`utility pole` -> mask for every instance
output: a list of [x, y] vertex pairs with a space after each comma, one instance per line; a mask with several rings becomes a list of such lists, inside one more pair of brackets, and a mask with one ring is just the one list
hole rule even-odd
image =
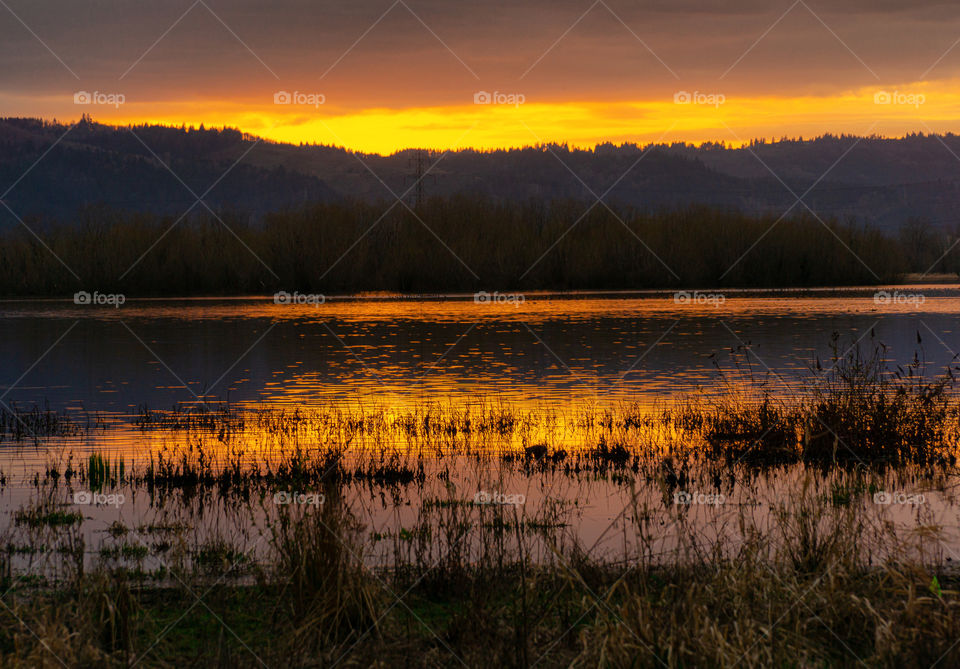
[[414, 180], [413, 192], [411, 198], [411, 204], [414, 209], [419, 209], [425, 199], [425, 192], [424, 183], [426, 178], [428, 151], [423, 149], [416, 149], [413, 156], [409, 160], [408, 165], [413, 168], [413, 173], [407, 177]]

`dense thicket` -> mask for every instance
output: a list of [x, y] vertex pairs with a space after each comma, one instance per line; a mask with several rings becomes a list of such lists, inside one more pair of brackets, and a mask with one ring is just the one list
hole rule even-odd
[[[508, 204], [482, 198], [429, 199], [414, 213], [402, 205], [372, 205], [358, 202], [318, 204], [271, 214], [254, 226], [238, 213], [200, 214], [182, 220], [90, 208], [66, 225], [27, 220], [33, 233], [22, 226], [0, 234], [0, 295], [64, 295], [80, 289], [141, 295], [246, 294], [288, 290], [334, 293], [377, 290], [423, 292], [523, 289], [623, 289], [728, 286], [794, 286], [867, 284], [893, 280], [906, 271], [926, 271], [949, 240], [926, 240], [924, 249], [905, 250], [904, 243], [859, 225], [832, 221], [824, 223], [809, 215], [752, 217], [730, 210], [698, 207], [654, 213], [611, 212], [605, 206], [566, 201]], [[956, 271], [957, 253], [950, 253], [936, 265], [936, 271]]]

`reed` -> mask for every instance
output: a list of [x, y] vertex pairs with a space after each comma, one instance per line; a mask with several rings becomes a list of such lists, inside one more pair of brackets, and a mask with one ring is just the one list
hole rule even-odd
[[[556, 527], [545, 559], [533, 560], [535, 540], [521, 526], [543, 530], [549, 520], [495, 514], [479, 525], [487, 531], [483, 552], [456, 551], [469, 505], [433, 505], [404, 543], [412, 549], [394, 552], [401, 561], [387, 571], [364, 566], [361, 526], [332, 483], [325, 490], [331, 497], [322, 509], [272, 508], [268, 525], [269, 550], [259, 557], [230, 543], [198, 544], [193, 550], [216, 554], [208, 568], [178, 574], [178, 582], [152, 584], [142, 572], [116, 567], [116, 555], [103, 555], [104, 565], [90, 569], [68, 587], [16, 583], [0, 612], [0, 655], [5, 666], [34, 666], [62, 661], [71, 666], [155, 666], [188, 662], [304, 666], [398, 661], [413, 656], [431, 658], [430, 665], [567, 666], [837, 666], [926, 667], [939, 661], [949, 667], [960, 660], [955, 641], [960, 633], [960, 582], [944, 561], [907, 551], [880, 558], [878, 548], [912, 546], [916, 538], [895, 536], [891, 525], [867, 526], [848, 506], [824, 504], [811, 475], [794, 496], [778, 505], [771, 527], [758, 525], [748, 509], [739, 509], [734, 523], [747, 528], [745, 541], [735, 543], [689, 528], [669, 561], [638, 557], [622, 562], [605, 560], [577, 541], [563, 543]], [[259, 562], [254, 580], [227, 576], [245, 559]], [[639, 506], [633, 509], [639, 544], [649, 539]]]
[[[892, 490], [922, 491], [951, 505], [960, 423], [951, 375], [930, 376], [921, 355], [907, 368], [887, 369], [881, 346], [848, 347], [835, 340], [831, 360], [815, 362], [791, 398], [767, 396], [748, 385], [721, 397], [693, 396], [657, 408], [627, 403], [573, 411], [495, 403], [276, 409], [141, 410], [124, 429], [162, 444], [146, 459], [129, 463], [108, 452], [89, 454], [76, 480], [48, 465], [22, 482], [31, 497], [3, 530], [0, 554], [0, 665], [31, 666], [60, 660], [70, 667], [191, 664], [319, 666], [393, 664], [421, 657], [425, 666], [836, 666], [922, 667], [960, 664], [960, 580], [950, 557], [950, 539], [931, 508], [910, 507], [915, 526], [907, 531], [877, 494]], [[628, 502], [609, 528], [612, 541], [585, 541], [578, 518], [597, 492]], [[91, 489], [124, 493], [134, 506], [119, 519], [97, 520], [98, 511], [64, 504], [79, 482]], [[725, 496], [726, 502], [689, 504], [689, 493]]]

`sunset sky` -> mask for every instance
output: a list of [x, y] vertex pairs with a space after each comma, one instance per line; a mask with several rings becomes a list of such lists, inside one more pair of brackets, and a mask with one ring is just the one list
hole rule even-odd
[[[100, 122], [229, 125], [275, 140], [335, 144], [370, 152], [391, 152], [404, 147], [489, 148], [560, 141], [588, 147], [599, 142], [720, 141], [737, 144], [755, 137], [811, 136], [827, 132], [900, 136], [907, 132], [960, 131], [960, 7], [956, 3], [867, 0], [761, 2], [753, 0], [578, 0], [493, 1], [359, 0], [337, 3], [302, 0], [173, 0], [149, 4], [139, 0], [1, 0], [0, 5], [0, 109], [4, 116], [31, 116], [73, 121], [86, 112]], [[491, 104], [474, 103], [481, 92], [491, 93]], [[92, 104], [75, 104], [79, 92], [87, 92]]]

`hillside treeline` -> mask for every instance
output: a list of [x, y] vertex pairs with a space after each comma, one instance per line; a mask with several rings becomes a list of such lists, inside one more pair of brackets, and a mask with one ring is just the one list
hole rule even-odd
[[177, 216], [201, 197], [212, 208], [234, 207], [258, 222], [268, 213], [318, 202], [362, 201], [371, 204], [407, 189], [423, 167], [425, 191], [432, 197], [449, 198], [460, 195], [521, 204], [531, 199], [548, 202], [566, 198], [591, 201], [601, 193], [610, 205], [651, 212], [697, 204], [734, 209], [753, 215], [781, 214], [803, 194], [803, 204], [823, 218], [843, 220], [854, 217], [893, 236], [908, 217], [921, 217], [942, 231], [960, 232], [960, 179], [955, 178], [960, 135], [912, 135], [896, 138], [827, 135], [811, 140], [755, 141], [742, 149], [715, 143], [601, 144], [590, 149], [555, 143], [481, 151], [467, 148], [442, 152], [411, 148], [389, 155], [355, 153], [342, 147], [274, 142], [248, 135], [235, 128], [173, 127], [150, 124], [109, 127], [86, 116], [73, 125], [28, 118], [0, 118], [0, 189], [5, 207], [0, 207], [0, 228], [17, 222], [16, 217], [36, 216], [69, 221], [78, 209], [97, 203], [132, 212]]
[[[604, 206], [571, 201], [500, 203], [484, 198], [457, 197], [427, 200], [415, 213], [398, 203], [384, 215], [389, 204], [325, 203], [269, 214], [255, 225], [236, 212], [203, 213], [182, 219], [88, 207], [70, 222], [25, 221], [36, 235], [21, 226], [0, 233], [0, 294], [7, 296], [69, 295], [78, 290], [124, 293], [128, 295], [212, 295], [269, 293], [278, 290], [332, 294], [363, 291], [433, 292], [489, 290], [674, 288], [679, 287], [771, 287], [866, 284], [893, 281], [906, 272], [924, 271], [949, 247], [950, 241], [915, 222], [896, 239], [856, 223], [818, 220], [809, 215], [751, 217], [733, 210], [695, 207], [650, 213], [612, 212]], [[936, 265], [935, 272], [960, 269], [960, 254], [954, 250]]]

